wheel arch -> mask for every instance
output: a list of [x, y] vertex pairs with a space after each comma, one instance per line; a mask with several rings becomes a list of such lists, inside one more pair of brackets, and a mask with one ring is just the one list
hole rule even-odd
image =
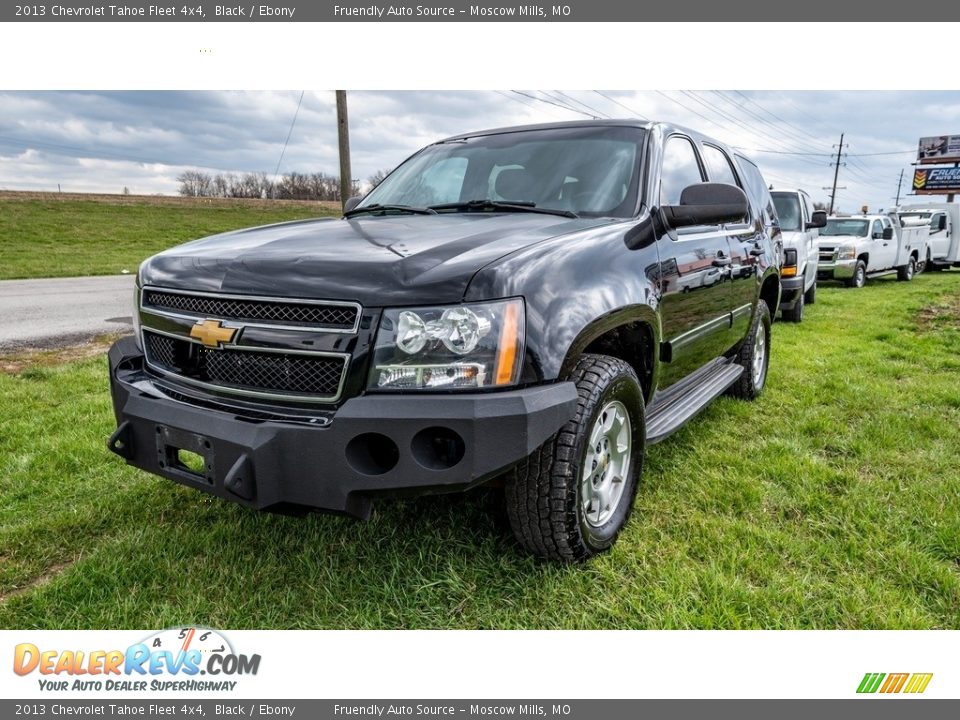
[[660, 325], [658, 317], [652, 309], [646, 306], [633, 306], [596, 319], [583, 328], [568, 349], [561, 367], [561, 376], [565, 377], [571, 372], [580, 357], [586, 353], [602, 354], [618, 358], [630, 364], [638, 377], [645, 401], [649, 402], [655, 389], [659, 368]]

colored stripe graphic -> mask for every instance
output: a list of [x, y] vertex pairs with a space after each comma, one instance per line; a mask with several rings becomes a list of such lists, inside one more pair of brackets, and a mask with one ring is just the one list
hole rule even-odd
[[856, 692], [859, 693], [875, 693], [879, 687], [881, 682], [886, 675], [883, 673], [866, 673]]
[[923, 693], [932, 678], [933, 673], [914, 673], [903, 692], [907, 693]]
[[855, 692], [862, 694], [870, 694], [874, 693], [891, 694], [903, 693], [916, 694], [923, 693], [932, 679], [933, 673], [892, 673], [888, 674], [880, 673], [866, 673]]
[[881, 693], [899, 693], [909, 677], [909, 673], [890, 673], [880, 690]]

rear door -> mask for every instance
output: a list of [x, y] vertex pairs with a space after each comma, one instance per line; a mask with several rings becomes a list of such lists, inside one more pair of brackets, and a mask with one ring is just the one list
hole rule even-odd
[[[666, 233], [658, 240], [664, 289], [661, 301], [662, 334], [666, 344], [661, 375], [662, 387], [666, 387], [683, 378], [710, 360], [720, 356], [728, 346], [731, 325], [730, 250], [724, 228], [718, 225], [689, 227]], [[659, 204], [664, 205], [678, 204], [682, 190], [687, 186], [705, 181], [706, 176], [694, 142], [684, 135], [671, 135], [665, 142], [660, 177]]]
[[[731, 310], [733, 314], [733, 331], [730, 335], [730, 344], [725, 350], [734, 345], [744, 335], [745, 325], [752, 313], [752, 306], [757, 293], [758, 273], [757, 256], [751, 253], [761, 239], [762, 224], [753, 222], [753, 218], [749, 214], [742, 221], [725, 225], [731, 262], [729, 269]], [[749, 196], [750, 191], [746, 183], [740, 177], [731, 159], [722, 148], [704, 142], [702, 151], [710, 181], [730, 184], [740, 188]], [[761, 176], [758, 183], [765, 188]], [[772, 206], [772, 198], [766, 195]]]

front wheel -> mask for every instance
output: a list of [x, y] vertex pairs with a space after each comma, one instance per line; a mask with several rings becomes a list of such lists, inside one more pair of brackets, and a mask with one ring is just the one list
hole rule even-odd
[[815, 304], [816, 298], [817, 284], [815, 280], [812, 286], [807, 290], [804, 296], [805, 298], [805, 304], [810, 305]]
[[916, 260], [911, 256], [906, 265], [897, 268], [897, 274], [898, 280], [906, 282], [913, 279], [916, 269]]
[[864, 287], [866, 280], [866, 265], [861, 259], [856, 264], [853, 276], [845, 282], [849, 286], [847, 287], [860, 288]]
[[576, 414], [555, 435], [511, 472], [505, 487], [507, 512], [515, 537], [528, 552], [543, 558], [570, 562], [584, 560], [610, 548], [629, 517], [643, 461], [645, 438], [643, 395], [635, 373], [629, 364], [614, 357], [588, 354], [581, 357], [570, 377], [576, 384], [579, 398]]
[[734, 361], [744, 367], [744, 372], [728, 391], [731, 396], [746, 400], [752, 400], [760, 395], [765, 384], [769, 362], [771, 316], [766, 301], [760, 300], [747, 336]]
[[784, 309], [782, 312], [782, 317], [784, 321], [795, 323], [800, 323], [803, 319], [805, 299], [805, 294], [800, 292], [792, 308], [788, 310]]

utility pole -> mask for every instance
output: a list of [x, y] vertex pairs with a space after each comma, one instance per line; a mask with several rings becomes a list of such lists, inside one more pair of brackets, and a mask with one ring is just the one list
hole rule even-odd
[[833, 186], [828, 214], [832, 216], [834, 208], [837, 185], [838, 175], [844, 144], [843, 142], [844, 138], [843, 132], [840, 137], [840, 143], [838, 147], [837, 157], [835, 167], [835, 172], [833, 182]]
[[899, 203], [902, 183], [904, 172], [902, 168], [899, 178], [898, 183], [897, 193], [895, 203], [895, 207], [899, 207]]
[[351, 193], [352, 181], [349, 141], [349, 130], [346, 91], [342, 90], [335, 91], [337, 113], [340, 173], [340, 185], [341, 205], [343, 209]]

